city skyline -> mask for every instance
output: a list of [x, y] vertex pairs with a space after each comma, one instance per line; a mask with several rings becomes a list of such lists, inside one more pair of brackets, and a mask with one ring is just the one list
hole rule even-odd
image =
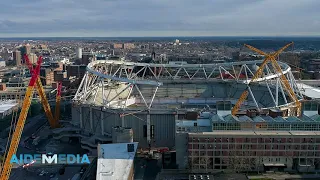
[[115, 37], [171, 36], [292, 36], [315, 36], [319, 35], [318, 30], [320, 27], [320, 12], [316, 9], [320, 4], [320, 2], [315, 0], [306, 0], [302, 2], [297, 0], [284, 0], [280, 1], [274, 0], [217, 0], [213, 2], [205, 1], [197, 1], [197, 5], [193, 0], [179, 0], [171, 1], [167, 0], [157, 1], [135, 0], [136, 1], [124, 0], [120, 1], [116, 0], [99, 0], [87, 1], [81, 0], [75, 1], [71, 0], [67, 1], [56, 0], [52, 1], [44, 0], [36, 0], [31, 3], [26, 1], [16, 0], [10, 1], [6, 0], [0, 2], [2, 8], [0, 22], [0, 37]]

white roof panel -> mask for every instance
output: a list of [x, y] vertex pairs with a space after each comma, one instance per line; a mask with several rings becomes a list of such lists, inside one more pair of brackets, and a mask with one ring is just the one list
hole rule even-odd
[[0, 113], [2, 113], [12, 108], [18, 104], [19, 103], [15, 103], [17, 102], [13, 100], [9, 100], [5, 101], [0, 101]]
[[[135, 143], [122, 143], [106, 144], [102, 144], [98, 146], [98, 155], [97, 170], [97, 174], [96, 179], [99, 180], [127, 180], [129, 176], [130, 172], [131, 169], [133, 165], [133, 161], [135, 156], [138, 144], [139, 143], [133, 142]], [[127, 144], [134, 144], [134, 152], [128, 152], [127, 149]]]
[[310, 98], [319, 99], [320, 97], [320, 89], [315, 87], [310, 86], [302, 83], [297, 83], [298, 86], [301, 92], [301, 93]]

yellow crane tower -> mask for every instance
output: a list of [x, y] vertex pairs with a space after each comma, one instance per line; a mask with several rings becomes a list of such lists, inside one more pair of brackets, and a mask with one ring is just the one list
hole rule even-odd
[[[281, 68], [278, 63], [277, 64], [276, 58], [279, 54], [291, 45], [294, 43], [292, 42], [291, 42], [280, 49], [274, 53], [270, 54], [268, 54], [254, 47], [245, 44], [246, 47], [260, 54], [265, 56], [265, 59], [260, 66], [254, 75], [249, 83], [256, 81], [256, 80], [262, 76], [264, 67], [265, 67], [268, 62], [270, 61], [273, 67], [277, 73], [281, 74], [280, 77], [281, 83], [283, 84], [284, 88], [288, 93], [291, 100], [295, 102], [296, 108], [296, 115], [299, 116], [301, 115], [301, 103], [297, 98], [287, 79], [283, 73]], [[245, 90], [241, 95], [234, 107], [233, 107], [232, 111], [232, 115], [236, 115], [239, 110], [242, 103], [244, 102], [248, 95], [248, 90]]]
[[9, 149], [7, 152], [6, 158], [1, 168], [1, 172], [0, 179], [3, 180], [7, 180], [9, 179], [12, 168], [12, 163], [11, 165], [10, 161], [12, 157], [16, 152], [19, 144], [22, 132], [24, 127], [27, 114], [31, 104], [32, 96], [35, 84], [39, 76], [41, 63], [42, 61], [42, 57], [39, 57], [36, 68], [32, 71], [32, 76], [26, 91], [20, 114], [14, 131], [12, 137], [10, 144]]

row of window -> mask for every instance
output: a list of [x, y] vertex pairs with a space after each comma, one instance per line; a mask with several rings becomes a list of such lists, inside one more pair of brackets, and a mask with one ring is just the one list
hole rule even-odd
[[215, 130], [232, 130], [251, 129], [256, 129], [275, 130], [310, 130], [319, 131], [320, 129], [320, 123], [318, 122], [302, 122], [298, 123], [213, 123], [212, 125], [212, 129]]
[[301, 145], [303, 144], [297, 145], [298, 144], [294, 145], [293, 144], [289, 145], [278, 144], [274, 145], [267, 144], [263, 145], [241, 144], [236, 145], [230, 144], [220, 144], [216, 145], [208, 144], [200, 144], [202, 145], [196, 144], [189, 144], [188, 147], [188, 149], [234, 149], [261, 150], [273, 150], [271, 149], [280, 150], [318, 150], [320, 149], [320, 145]]
[[189, 137], [188, 141], [190, 142], [188, 143], [206, 143], [210, 142], [215, 143], [320, 143], [320, 138], [276, 138], [201, 138]]
[[191, 157], [195, 158], [210, 157], [221, 157], [219, 156], [226, 157], [236, 157], [241, 156], [246, 157], [265, 156], [270, 157], [268, 156], [281, 157], [299, 157], [297, 156], [304, 157], [319, 157], [320, 153], [320, 152], [310, 151], [292, 151], [288, 152], [282, 151], [189, 151], [188, 156]]

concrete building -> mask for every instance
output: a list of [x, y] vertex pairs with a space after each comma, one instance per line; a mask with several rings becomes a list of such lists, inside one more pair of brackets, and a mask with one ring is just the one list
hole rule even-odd
[[1, 100], [0, 103], [0, 119], [1, 119], [11, 114], [13, 110], [13, 109], [18, 107], [18, 103], [14, 100]]
[[136, 152], [137, 151], [138, 143], [134, 142], [132, 143], [127, 143], [105, 144], [98, 144], [98, 154], [97, 169], [96, 180], [134, 180], [134, 163], [133, 163]]
[[54, 76], [53, 71], [50, 70], [52, 69], [41, 68], [40, 71], [40, 76], [44, 77], [45, 78], [41, 78], [41, 81], [43, 85], [51, 85], [54, 80]]
[[82, 52], [81, 65], [87, 65], [91, 62], [95, 60], [95, 54], [92, 52]]
[[6, 67], [6, 61], [4, 59], [0, 58], [0, 67]]
[[124, 43], [123, 45], [123, 49], [134, 49], [135, 48], [135, 44], [131, 43]]
[[36, 54], [32, 53], [28, 54], [28, 57], [30, 61], [30, 63], [35, 64], [37, 63], [38, 58]]
[[81, 59], [82, 59], [82, 48], [78, 47], [76, 53], [76, 58]]
[[133, 132], [132, 128], [127, 128], [121, 127], [117, 126], [119, 127], [114, 127], [112, 130], [112, 142], [115, 143], [128, 143], [133, 142]]
[[72, 76], [74, 76], [78, 78], [82, 78], [84, 75], [86, 71], [86, 65], [68, 65], [66, 66], [67, 76], [68, 78]]
[[22, 55], [21, 57], [21, 51], [16, 50], [16, 51], [13, 52], [13, 59], [16, 65], [16, 66], [20, 66], [22, 62], [22, 57], [21, 59]]
[[59, 82], [66, 78], [67, 78], [67, 72], [65, 71], [54, 71], [54, 80], [55, 82]]
[[25, 50], [25, 54], [30, 54], [31, 52], [31, 45], [29, 44], [24, 45], [23, 47]]

